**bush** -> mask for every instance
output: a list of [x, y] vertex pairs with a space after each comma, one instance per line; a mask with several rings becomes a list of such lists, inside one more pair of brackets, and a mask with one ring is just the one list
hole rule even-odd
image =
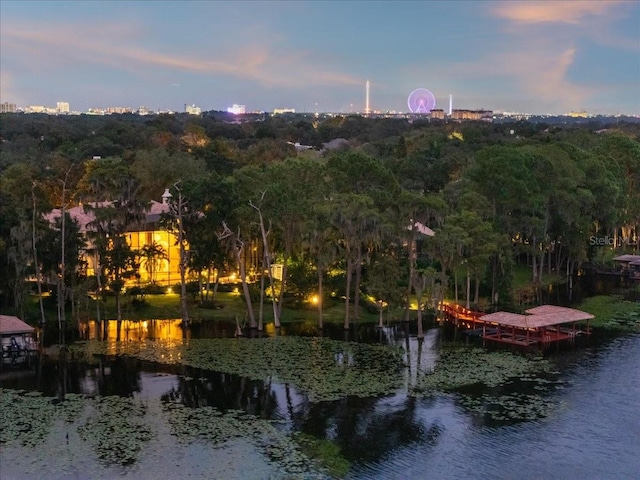
[[[190, 296], [194, 300], [196, 299], [200, 291], [200, 285], [198, 281], [191, 281], [186, 283], [186, 290], [187, 296]], [[181, 284], [177, 282], [172, 288], [174, 293], [180, 294], [181, 290]]]
[[283, 297], [283, 306], [287, 308], [294, 309], [298, 310], [303, 308], [307, 305], [302, 295], [286, 294]]
[[134, 297], [134, 300], [143, 300], [146, 292], [142, 287], [135, 286], [127, 289], [127, 294], [128, 294], [133, 297]]
[[140, 311], [144, 309], [144, 308], [148, 306], [148, 302], [142, 298], [133, 298], [131, 301], [131, 306], [134, 311]]
[[199, 308], [210, 309], [220, 309], [224, 308], [224, 304], [223, 303], [211, 300], [204, 300], [199, 304]]
[[233, 292], [236, 288], [239, 291], [243, 290], [241, 284], [235, 283], [220, 283], [218, 286], [218, 292], [223, 292], [228, 293]]
[[[167, 288], [156, 283], [151, 283], [144, 287], [145, 293], [157, 295], [158, 294], [164, 294]], [[179, 290], [179, 285], [178, 287], [178, 292]]]
[[379, 314], [379, 307], [376, 303], [369, 300], [368, 298], [361, 296], [360, 299], [362, 303], [362, 305], [365, 311], [370, 314]]

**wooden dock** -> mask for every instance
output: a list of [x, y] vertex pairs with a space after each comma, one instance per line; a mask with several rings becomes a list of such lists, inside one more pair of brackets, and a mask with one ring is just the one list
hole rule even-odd
[[470, 310], [455, 304], [443, 303], [440, 308], [447, 320], [453, 323], [456, 327], [471, 331], [481, 331], [481, 338], [494, 342], [529, 347], [567, 341], [574, 341], [579, 335], [590, 335], [590, 327], [589, 322], [594, 316], [590, 314], [579, 310], [551, 305], [544, 305], [527, 310], [522, 314], [507, 312], [497, 312], [489, 314]]

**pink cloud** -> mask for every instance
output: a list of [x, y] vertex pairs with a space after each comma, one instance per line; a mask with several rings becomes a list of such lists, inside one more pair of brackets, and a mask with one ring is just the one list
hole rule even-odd
[[265, 85], [281, 85], [291, 87], [304, 86], [319, 79], [323, 84], [342, 85], [360, 85], [363, 81], [346, 73], [335, 72], [333, 65], [324, 68], [315, 61], [310, 53], [305, 51], [275, 52], [273, 46], [266, 43], [242, 45], [223, 49], [211, 49], [199, 54], [172, 54], [158, 51], [141, 43], [142, 36], [136, 26], [116, 25], [95, 25], [83, 28], [43, 25], [12, 25], [3, 27], [2, 36], [3, 50], [34, 65], [39, 62], [52, 66], [85, 64], [102, 65], [143, 74], [150, 68], [156, 67], [200, 73], [210, 75], [226, 75], [242, 79], [250, 79]]
[[[595, 88], [583, 86], [571, 81], [568, 74], [574, 62], [578, 50], [570, 43], [559, 46], [555, 40], [542, 37], [514, 37], [505, 50], [489, 50], [482, 56], [471, 62], [457, 62], [430, 69], [431, 76], [438, 78], [464, 78], [477, 85], [488, 83], [501, 83], [507, 86], [496, 100], [504, 101], [507, 97], [514, 99], [514, 103], [531, 105], [536, 111], [565, 112], [582, 108], [592, 96], [597, 93]], [[417, 69], [412, 69], [403, 74], [408, 77], [423, 77], [428, 74]]]
[[556, 23], [579, 24], [585, 17], [601, 15], [623, 2], [616, 0], [600, 0], [594, 1], [568, 0], [558, 0], [554, 1], [522, 1], [500, 2], [495, 4], [491, 11], [495, 16], [519, 23]]

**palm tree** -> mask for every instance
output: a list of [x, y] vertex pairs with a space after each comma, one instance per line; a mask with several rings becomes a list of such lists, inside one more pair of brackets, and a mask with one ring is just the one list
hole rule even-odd
[[165, 249], [155, 241], [150, 244], [146, 244], [140, 251], [140, 257], [148, 274], [150, 283], [154, 283], [156, 275], [162, 260], [166, 260], [168, 257]]
[[108, 280], [108, 284], [115, 294], [117, 313], [117, 338], [119, 342], [122, 319], [121, 300], [120, 296], [126, 280], [137, 274], [139, 268], [136, 253], [132, 251], [125, 234], [131, 227], [138, 227], [144, 222], [147, 205], [140, 200], [138, 193], [139, 185], [136, 179], [132, 176], [128, 166], [119, 157], [89, 162], [84, 176], [80, 182], [80, 188], [92, 200], [84, 205], [85, 212], [93, 212], [94, 220], [88, 223], [98, 254], [99, 266]]

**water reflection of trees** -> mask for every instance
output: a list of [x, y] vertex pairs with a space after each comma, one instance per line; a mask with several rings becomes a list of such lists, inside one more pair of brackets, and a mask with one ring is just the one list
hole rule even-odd
[[35, 375], [18, 378], [14, 380], [3, 381], [3, 387], [8, 388], [30, 390], [37, 390], [48, 396], [57, 397], [69, 393], [78, 393], [103, 396], [114, 395], [130, 397], [135, 393], [141, 391], [140, 380], [141, 380], [142, 362], [134, 358], [124, 357], [100, 357], [89, 363], [72, 359], [61, 361], [54, 359], [44, 360]]
[[[256, 380], [230, 374], [197, 369], [180, 365], [165, 365], [147, 362], [124, 356], [99, 356], [90, 363], [68, 362], [67, 381], [68, 392], [130, 397], [141, 390], [141, 372], [159, 372], [176, 374], [174, 386], [160, 397], [164, 400], [179, 402], [190, 407], [210, 406], [223, 410], [241, 410], [261, 418], [289, 420], [287, 428], [332, 441], [340, 447], [344, 456], [353, 461], [376, 462], [385, 457], [389, 452], [415, 444], [430, 445], [437, 443], [442, 428], [437, 421], [422, 417], [416, 410], [424, 412], [424, 399], [418, 400], [403, 394], [394, 397], [372, 398], [347, 397], [337, 401], [311, 402], [293, 386], [272, 383], [271, 378]], [[417, 343], [412, 330], [415, 325], [411, 324], [394, 324], [382, 329], [364, 324], [349, 331], [326, 329], [323, 336], [354, 342], [394, 345], [405, 350], [408, 367], [407, 385], [411, 384], [414, 376], [421, 370], [429, 368], [436, 349], [436, 335], [431, 338], [428, 330], [424, 342]], [[58, 385], [56, 364], [49, 364], [44, 367], [42, 388], [54, 394]], [[149, 322], [148, 326], [135, 325], [142, 338], [164, 333], [157, 327], [163, 322]], [[357, 350], [353, 351], [345, 346], [345, 352], [352, 356], [351, 361], [358, 363], [369, 361], [366, 357], [360, 358]], [[420, 402], [421, 408], [416, 409], [416, 402]]]
[[271, 381], [251, 380], [245, 377], [219, 372], [214, 372], [188, 368], [185, 376], [180, 376], [176, 386], [162, 396], [162, 400], [180, 402], [187, 406], [192, 407], [212, 406], [222, 410], [234, 409], [243, 411], [264, 418], [272, 418], [277, 415], [278, 404], [277, 399], [271, 388]]
[[[367, 398], [349, 397], [338, 401], [311, 403], [303, 396], [292, 392], [292, 387], [285, 386], [285, 397], [279, 399], [273, 389], [270, 381], [251, 380], [235, 375], [191, 369], [186, 376], [179, 377], [176, 386], [161, 396], [163, 401], [180, 402], [189, 407], [212, 406], [221, 410], [241, 410], [261, 418], [272, 419], [288, 416], [293, 431], [301, 431], [319, 438], [329, 439], [340, 446], [346, 459], [362, 461], [378, 461], [390, 452], [414, 444], [435, 445], [442, 431], [441, 425], [435, 420], [427, 422], [416, 413], [416, 402], [421, 401], [413, 397], [407, 397], [400, 401], [383, 398]], [[287, 403], [282, 406], [278, 401]]]
[[[161, 396], [164, 401], [180, 402], [189, 407], [211, 406], [223, 410], [231, 409], [244, 411], [262, 418], [288, 418], [292, 431], [301, 431], [321, 439], [331, 440], [339, 446], [347, 459], [361, 461], [378, 461], [390, 452], [413, 444], [435, 445], [443, 429], [437, 421], [423, 418], [417, 411], [417, 402], [421, 402], [421, 412], [430, 400], [418, 399], [410, 396], [398, 397], [369, 398], [349, 397], [337, 401], [325, 402], [311, 402], [291, 385], [273, 385], [270, 379], [264, 381], [252, 380], [241, 376], [184, 367], [182, 375], [178, 377], [175, 387]], [[407, 324], [397, 324], [384, 329], [371, 329], [367, 326], [348, 332], [348, 341], [374, 342], [400, 346], [406, 350], [410, 377], [414, 377], [420, 370], [432, 368], [437, 340], [437, 331], [428, 332], [424, 341], [418, 342], [411, 334], [411, 326]], [[334, 332], [342, 336], [346, 332]]]
[[322, 402], [314, 404], [302, 404], [293, 409], [292, 419], [295, 429], [316, 437], [332, 440], [340, 447], [344, 457], [353, 461], [378, 461], [392, 451], [415, 444], [428, 445], [435, 445], [442, 431], [442, 427], [435, 420], [427, 424], [416, 412], [416, 398], [406, 397], [400, 403], [395, 398], [393, 402], [383, 398], [365, 398], [349, 397], [335, 402]]

